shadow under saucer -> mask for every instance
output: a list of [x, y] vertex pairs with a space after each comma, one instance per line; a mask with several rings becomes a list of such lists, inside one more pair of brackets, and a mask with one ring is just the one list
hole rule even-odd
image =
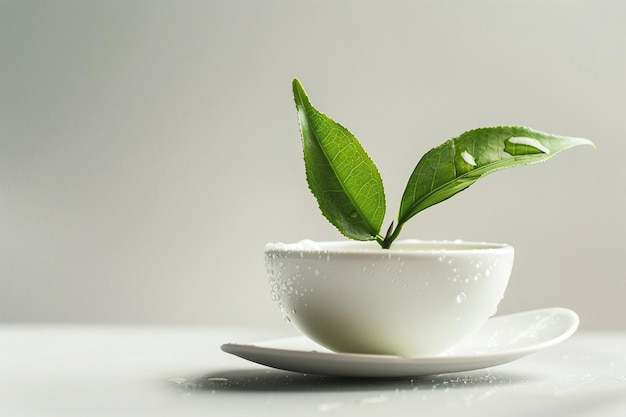
[[186, 391], [233, 392], [316, 392], [386, 390], [414, 390], [443, 388], [448, 389], [464, 389], [485, 386], [525, 384], [533, 380], [532, 376], [507, 373], [493, 372], [487, 369], [456, 374], [451, 374], [414, 378], [358, 378], [312, 375], [272, 369], [239, 369], [218, 371], [196, 377], [186, 378], [171, 378], [167, 381], [172, 386]]

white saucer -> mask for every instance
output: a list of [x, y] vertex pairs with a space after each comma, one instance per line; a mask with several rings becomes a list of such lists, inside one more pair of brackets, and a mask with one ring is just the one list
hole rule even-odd
[[227, 343], [220, 347], [223, 351], [257, 363], [279, 369], [309, 374], [328, 375], [350, 377], [416, 377], [455, 372], [474, 370], [503, 364], [562, 342], [575, 332], [580, 322], [576, 312], [563, 308], [547, 308], [493, 317], [475, 334], [455, 347], [440, 355], [428, 357], [403, 357], [397, 356], [339, 353], [332, 352], [320, 346], [303, 336], [280, 339], [250, 344]]

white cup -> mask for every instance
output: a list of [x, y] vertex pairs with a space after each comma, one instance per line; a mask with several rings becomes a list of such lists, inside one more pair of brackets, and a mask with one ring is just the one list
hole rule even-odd
[[494, 314], [507, 286], [514, 260], [514, 249], [510, 245], [490, 243], [403, 240], [394, 242], [391, 249], [382, 249], [374, 242], [339, 241], [335, 242], [321, 242], [303, 241], [293, 244], [274, 243], [265, 246], [265, 256], [272, 297], [278, 304], [285, 318], [312, 340], [333, 351], [342, 352], [407, 356], [423, 356], [440, 354], [476, 331]]

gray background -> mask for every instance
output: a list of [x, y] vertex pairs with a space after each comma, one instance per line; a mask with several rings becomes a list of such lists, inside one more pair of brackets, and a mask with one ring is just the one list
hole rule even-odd
[[485, 178], [468, 191], [415, 217], [402, 232], [405, 238], [505, 241], [517, 247], [516, 266], [500, 313], [560, 305], [578, 311], [584, 328], [626, 328], [625, 291], [626, 127], [623, 119], [626, 108], [626, 3], [603, 1], [241, 1], [0, 1], [0, 321], [127, 322], [210, 324], [282, 324], [281, 315], [269, 298], [263, 263], [263, 246], [268, 241], [332, 240], [341, 238], [320, 214], [306, 186], [297, 120], [291, 94], [291, 78], [300, 77], [315, 105], [353, 130], [378, 166], [385, 181], [390, 221], [397, 210], [403, 187], [418, 158], [432, 147], [471, 128], [486, 125], [521, 124], [552, 133], [589, 137], [599, 149], [574, 148], [543, 164], [501, 172]]

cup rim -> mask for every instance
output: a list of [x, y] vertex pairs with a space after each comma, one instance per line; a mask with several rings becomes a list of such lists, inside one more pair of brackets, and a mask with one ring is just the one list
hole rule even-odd
[[383, 249], [374, 241], [354, 241], [350, 240], [334, 241], [321, 241], [303, 240], [293, 243], [285, 243], [279, 242], [266, 244], [265, 253], [278, 253], [287, 255], [294, 254], [324, 254], [360, 256], [383, 255], [420, 256], [447, 253], [445, 254], [498, 253], [512, 251], [514, 247], [505, 243], [485, 242], [458, 240], [431, 240], [405, 239], [394, 242], [390, 249]]

